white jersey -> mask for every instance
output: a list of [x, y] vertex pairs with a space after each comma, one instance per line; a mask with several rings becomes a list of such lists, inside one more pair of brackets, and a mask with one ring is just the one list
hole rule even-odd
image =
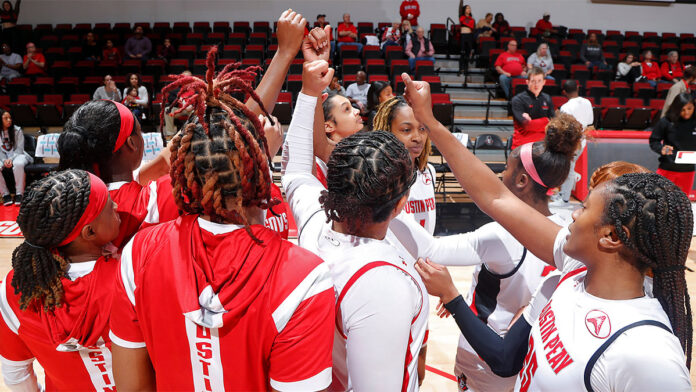
[[400, 244], [389, 230], [384, 240], [369, 239], [342, 234], [334, 231], [318, 201], [321, 192], [325, 189], [311, 173], [314, 162], [312, 158], [312, 122], [316, 98], [308, 98], [300, 92], [283, 153], [284, 174], [282, 180], [286, 195], [298, 228], [298, 244], [322, 257], [329, 267], [337, 298], [336, 327], [333, 362], [333, 383], [329, 390], [385, 390], [418, 391], [418, 357], [427, 337], [427, 320], [429, 312], [429, 297], [422, 281], [415, 269], [415, 260]]
[[403, 210], [400, 215], [413, 219], [428, 231], [431, 235], [434, 233], [436, 221], [436, 205], [434, 189], [435, 179], [435, 170], [431, 164], [427, 164], [426, 169], [417, 171], [417, 178], [410, 190], [408, 200]]
[[[691, 391], [691, 385], [683, 351], [678, 340], [671, 332], [654, 325], [643, 325], [620, 332], [625, 327], [633, 323], [648, 320], [662, 324], [664, 328], [671, 329], [669, 319], [657, 300], [648, 296], [629, 300], [607, 300], [595, 297], [585, 291], [586, 270], [581, 263], [565, 255], [563, 249], [568, 233], [568, 229], [561, 229], [554, 245], [554, 257], [556, 265], [563, 270], [564, 277], [548, 303], [532, 326], [526, 358], [516, 384], [516, 391], [587, 391], [586, 382], [595, 391]], [[591, 367], [587, 366], [592, 356], [609, 340], [610, 344]]]
[[[471, 288], [465, 300], [477, 316], [499, 335], [504, 336], [512, 319], [519, 309], [528, 304], [535, 290], [545, 277], [558, 273], [555, 268], [541, 260], [521, 245], [512, 235], [496, 222], [491, 222], [473, 232], [465, 234], [462, 239], [468, 241], [483, 263], [477, 265], [473, 273]], [[455, 375], [458, 379], [462, 391], [465, 385], [470, 391], [511, 391], [515, 384], [515, 377], [501, 377], [494, 374], [486, 363], [478, 355], [461, 333], [455, 364]], [[559, 213], [547, 217], [552, 221], [564, 227], [568, 222]]]

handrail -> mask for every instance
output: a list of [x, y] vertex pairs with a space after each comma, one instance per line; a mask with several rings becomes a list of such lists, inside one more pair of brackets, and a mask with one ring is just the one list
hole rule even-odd
[[452, 26], [456, 25], [455, 21], [450, 17], [447, 17], [446, 23], [447, 37], [447, 46], [448, 50], [447, 51], [447, 56], [446, 54], [448, 61], [450, 58], [450, 53], [449, 46], [450, 40], [454, 38], [451, 32], [450, 25], [450, 21]]
[[487, 103], [486, 108], [486, 116], [484, 121], [484, 125], [489, 125], [489, 115], [491, 102], [491, 98], [494, 98], [494, 92], [489, 88], [485, 88], [488, 93]]

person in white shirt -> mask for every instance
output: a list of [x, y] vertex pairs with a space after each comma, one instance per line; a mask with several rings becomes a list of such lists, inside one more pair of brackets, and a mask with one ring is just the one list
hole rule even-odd
[[120, 92], [116, 86], [111, 75], [105, 75], [103, 81], [104, 85], [96, 89], [93, 95], [93, 100], [97, 100], [104, 99], [120, 102], [122, 98]]
[[530, 55], [527, 60], [527, 67], [529, 72], [535, 67], [541, 68], [544, 72], [545, 79], [552, 80], [556, 79], [550, 74], [553, 72], [554, 68], [553, 60], [547, 43], [541, 43], [538, 47], [536, 52]]
[[367, 74], [363, 71], [358, 71], [356, 75], [356, 82], [348, 86], [345, 91], [347, 97], [352, 99], [358, 102], [361, 108], [361, 111], [365, 111], [367, 107], [367, 96], [370, 85], [367, 81]]
[[21, 76], [20, 70], [23, 68], [23, 62], [22, 57], [18, 54], [12, 52], [10, 46], [4, 42], [2, 45], [2, 54], [0, 54], [0, 81], [4, 80], [9, 81], [17, 77]]
[[[594, 115], [591, 102], [587, 99], [579, 96], [577, 82], [573, 80], [566, 80], [562, 87], [563, 94], [570, 100], [560, 107], [560, 111], [572, 115], [582, 126], [584, 131], [594, 123]], [[576, 182], [576, 178], [574, 170], [578, 157], [581, 155], [586, 145], [584, 138], [582, 144], [571, 163], [571, 167], [567, 178], [560, 188], [559, 196], [563, 203], [568, 203], [570, 199], [571, 194]]]
[[[692, 318], [685, 277], [685, 264], [692, 236], [693, 216], [688, 198], [673, 182], [653, 173], [628, 174], [596, 186], [582, 207], [573, 213], [573, 222], [567, 229], [559, 226], [512, 194], [491, 170], [456, 140], [449, 130], [433, 117], [428, 83], [413, 81], [405, 73], [406, 95], [418, 119], [430, 130], [430, 136], [449, 164], [458, 181], [481, 210], [497, 221], [530, 251], [546, 262], [562, 271], [564, 275], [547, 304], [536, 314], [527, 312], [510, 329], [503, 342], [503, 349], [492, 344], [487, 348], [497, 353], [498, 363], [485, 352], [486, 341], [476, 351], [487, 357], [502, 375], [518, 374], [516, 391], [616, 391], [649, 390], [690, 391], [691, 387], [688, 369], [691, 361]], [[465, 331], [473, 315], [455, 290], [438, 291], [434, 282], [447, 273], [443, 267], [419, 260], [417, 268], [431, 289], [431, 294], [438, 295], [458, 320], [460, 328]], [[653, 273], [652, 297], [643, 290], [646, 271]]]

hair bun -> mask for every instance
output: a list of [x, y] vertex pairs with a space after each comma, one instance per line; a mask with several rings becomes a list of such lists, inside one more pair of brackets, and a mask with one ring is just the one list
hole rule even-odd
[[582, 125], [570, 114], [558, 112], [549, 122], [546, 129], [546, 135], [544, 140], [546, 148], [549, 152], [566, 155], [570, 159], [572, 159], [579, 147], [584, 134]]

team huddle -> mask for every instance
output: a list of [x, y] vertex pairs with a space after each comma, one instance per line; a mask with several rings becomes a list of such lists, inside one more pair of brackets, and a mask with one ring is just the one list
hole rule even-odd
[[[12, 256], [13, 268], [0, 284], [0, 359], [5, 384], [13, 391], [61, 390], [330, 391], [417, 391], [425, 376], [429, 308], [436, 305], [441, 316], [451, 315], [461, 331], [454, 371], [462, 391], [690, 391], [691, 311], [684, 273], [694, 222], [688, 197], [669, 180], [631, 163], [615, 162], [598, 169], [591, 179], [592, 192], [569, 221], [549, 210], [550, 191], [564, 183], [583, 139], [584, 127], [569, 114], [559, 113], [547, 124], [545, 140], [522, 145], [511, 152], [501, 180], [433, 117], [429, 85], [403, 74], [405, 93], [380, 104], [371, 131], [363, 131], [361, 116], [344, 96], [322, 94], [332, 79], [327, 30], [316, 28], [303, 38], [305, 19], [290, 9], [279, 18], [279, 41], [290, 42], [290, 56], [276, 55], [255, 90], [251, 85], [260, 69], [229, 66], [215, 73], [217, 50], [208, 53], [206, 78], [182, 75], [164, 89], [194, 111], [158, 158], [142, 166], [143, 142], [139, 122], [125, 106], [113, 101], [91, 101], [81, 106], [67, 122], [58, 142], [60, 170], [34, 183], [26, 192], [17, 221], [25, 237]], [[459, 182], [478, 207], [496, 221], [469, 233], [434, 238], [435, 218], [434, 169], [428, 162], [432, 141]], [[286, 136], [270, 114], [291, 60], [300, 49], [304, 57], [302, 86]], [[470, 293], [462, 298], [445, 267], [475, 266]], [[273, 182], [270, 159], [282, 149], [282, 192]], [[297, 246], [286, 240], [288, 214], [298, 227]], [[45, 368], [45, 386], [40, 385], [32, 366], [35, 359]], [[439, 298], [440, 304], [429, 303], [429, 294]]]

